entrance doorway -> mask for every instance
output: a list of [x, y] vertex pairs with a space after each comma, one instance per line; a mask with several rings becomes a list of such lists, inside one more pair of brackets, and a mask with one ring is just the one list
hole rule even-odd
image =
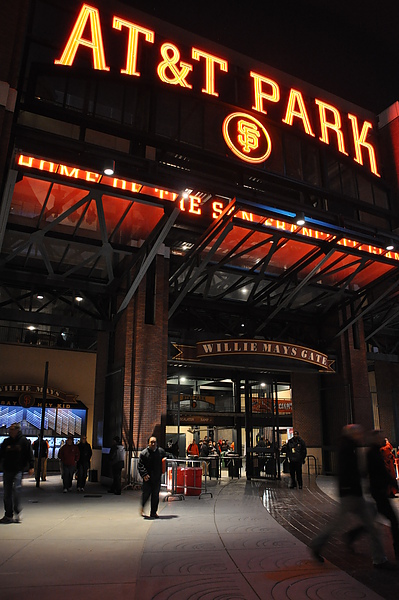
[[[281, 448], [286, 442], [292, 428], [292, 401], [290, 375], [285, 373], [275, 375], [258, 373], [249, 375], [245, 372], [236, 373], [226, 377], [226, 371], [215, 376], [203, 375], [204, 365], [201, 371], [182, 367], [170, 371], [167, 383], [167, 410], [166, 443], [179, 443], [179, 457], [185, 457], [188, 446], [194, 439], [197, 443], [205, 437], [216, 443], [225, 439], [234, 452], [245, 459], [247, 478], [254, 478], [257, 474], [252, 465], [255, 449], [261, 440], [270, 443], [269, 452], [273, 452], [274, 465], [273, 476], [280, 477]], [[261, 476], [265, 475], [267, 471], [261, 471]]]

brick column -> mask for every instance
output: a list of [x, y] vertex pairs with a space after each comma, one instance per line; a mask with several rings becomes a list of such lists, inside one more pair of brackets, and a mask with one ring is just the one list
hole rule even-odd
[[308, 447], [322, 447], [322, 426], [319, 381], [320, 377], [318, 373], [303, 373], [291, 372], [293, 419], [293, 428], [298, 430], [301, 436], [305, 441]]
[[143, 280], [125, 313], [125, 319], [122, 325], [125, 331], [125, 357], [123, 403], [123, 422], [122, 426], [124, 439], [128, 440], [130, 429], [132, 429], [134, 447], [139, 450], [146, 446], [148, 438], [151, 434], [155, 434], [160, 445], [164, 444], [164, 428], [166, 420], [167, 404], [167, 388], [166, 384], [167, 372], [168, 328], [168, 292], [169, 288], [168, 277], [168, 260], [158, 255], [156, 259], [154, 316], [153, 324], [145, 323], [146, 305], [146, 279]]
[[380, 426], [386, 436], [396, 448], [399, 444], [399, 364], [386, 361], [376, 360], [374, 365], [375, 369], [375, 377], [378, 403], [378, 407]]
[[[342, 361], [342, 366], [341, 368], [344, 380], [350, 386], [351, 404], [351, 414], [354, 423], [358, 423], [362, 425], [367, 429], [373, 428], [373, 418], [371, 396], [369, 384], [367, 358], [367, 351], [366, 344], [364, 340], [364, 332], [363, 323], [360, 318], [354, 325], [356, 332], [357, 341], [355, 344], [354, 335], [354, 330], [351, 326], [340, 337], [340, 346]], [[349, 308], [346, 317], [350, 318]]]

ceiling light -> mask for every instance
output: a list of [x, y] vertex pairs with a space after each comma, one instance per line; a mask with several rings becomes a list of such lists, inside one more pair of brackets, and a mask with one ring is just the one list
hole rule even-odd
[[83, 297], [79, 296], [76, 296], [75, 299], [76, 302], [80, 302], [83, 301]]
[[305, 216], [303, 212], [301, 211], [299, 212], [297, 212], [296, 217], [296, 221], [295, 221], [298, 226], [303, 226], [305, 223]]
[[393, 240], [390, 239], [386, 245], [385, 247], [387, 251], [389, 251], [394, 250], [395, 246], [394, 245]]
[[115, 161], [110, 159], [106, 161], [105, 161], [103, 170], [104, 174], [110, 176], [114, 174], [115, 170]]
[[28, 330], [33, 331], [37, 328], [36, 327], [32, 325], [30, 325], [29, 327], [28, 325]]
[[37, 299], [41, 300], [42, 298], [43, 300], [44, 296], [40, 294], [37, 294]]

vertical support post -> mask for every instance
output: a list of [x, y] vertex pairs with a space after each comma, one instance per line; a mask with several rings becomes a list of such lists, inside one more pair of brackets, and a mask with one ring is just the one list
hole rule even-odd
[[41, 425], [39, 439], [38, 458], [36, 476], [36, 487], [40, 487], [41, 462], [42, 449], [44, 442], [43, 438], [44, 432], [45, 415], [46, 401], [47, 390], [48, 380], [48, 371], [49, 365], [48, 360], [45, 365], [45, 369], [43, 389], [42, 411], [41, 420]]

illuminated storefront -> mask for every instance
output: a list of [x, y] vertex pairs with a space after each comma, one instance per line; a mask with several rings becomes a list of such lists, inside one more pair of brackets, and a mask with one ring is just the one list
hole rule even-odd
[[[230, 431], [241, 453], [254, 443], [260, 431], [288, 429], [295, 423], [321, 462], [343, 424], [355, 418], [367, 426], [388, 425], [390, 438], [399, 435], [398, 425], [387, 408], [389, 391], [378, 386], [386, 377], [387, 362], [370, 359], [371, 354], [397, 355], [390, 331], [397, 321], [396, 294], [399, 253], [397, 189], [385, 163], [385, 142], [375, 115], [290, 76], [141, 13], [122, 3], [72, 1], [62, 8], [50, 0], [37, 1], [26, 38], [13, 128], [8, 139], [1, 208], [1, 285], [9, 291], [2, 301], [2, 343], [22, 343], [97, 352], [94, 412], [88, 416], [94, 448], [108, 447], [113, 436], [121, 434], [127, 446], [136, 452], [154, 430], [164, 443], [166, 435], [192, 435], [196, 428], [216, 436]], [[389, 367], [393, 390], [398, 373]], [[26, 338], [28, 325], [37, 332]]]

